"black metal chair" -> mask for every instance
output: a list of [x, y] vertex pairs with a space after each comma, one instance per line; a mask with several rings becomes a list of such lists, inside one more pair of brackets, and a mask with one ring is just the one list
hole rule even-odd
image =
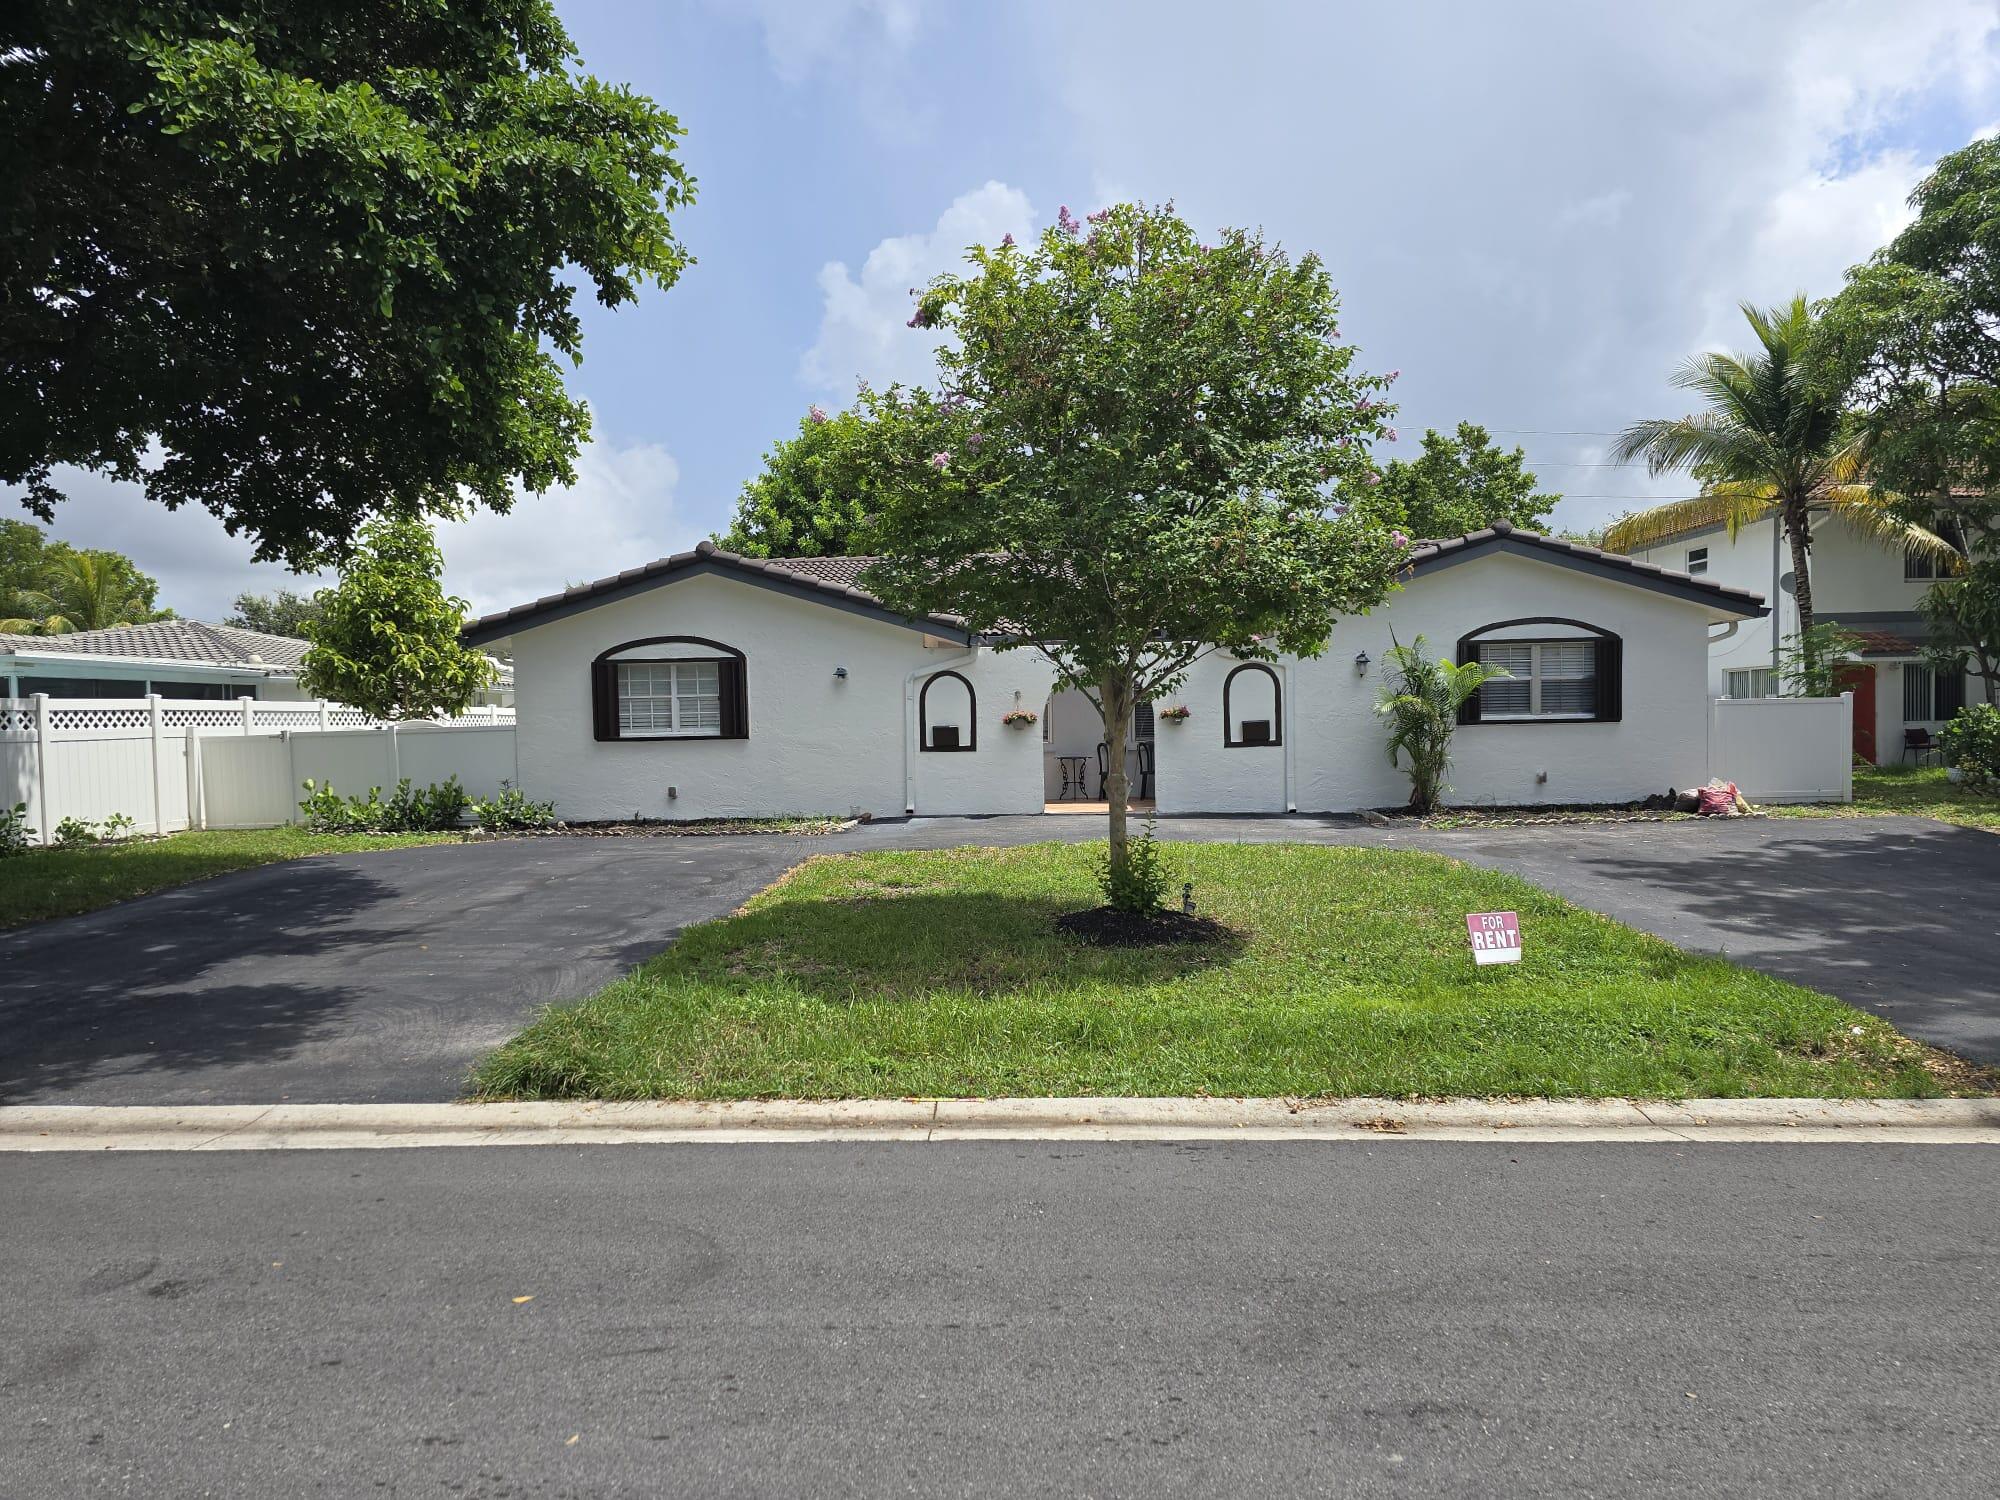
[[1137, 745], [1137, 765], [1139, 780], [1138, 796], [1142, 799], [1150, 799], [1152, 795], [1155, 761], [1155, 743], [1150, 740], [1140, 740]]
[[1101, 741], [1097, 744], [1096, 750], [1099, 785], [1099, 800], [1108, 800], [1108, 776], [1109, 748], [1107, 742]]
[[1941, 759], [1942, 751], [1941, 743], [1933, 737], [1927, 726], [1905, 729], [1903, 759], [1908, 760], [1914, 755], [1916, 763], [1920, 767], [1926, 763], [1926, 757], [1936, 757]]

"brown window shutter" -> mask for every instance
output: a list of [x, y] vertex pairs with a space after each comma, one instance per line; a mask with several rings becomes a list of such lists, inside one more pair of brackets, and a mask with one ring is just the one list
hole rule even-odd
[[614, 661], [596, 660], [591, 667], [592, 714], [594, 738], [598, 741], [618, 740], [617, 698]]
[[744, 739], [749, 737], [746, 662], [740, 657], [724, 659], [719, 665], [719, 676], [722, 737]]
[[[1481, 722], [1481, 695], [1476, 690], [1460, 704], [1456, 721], [1461, 725]], [[1455, 662], [1462, 666], [1478, 660], [1478, 646], [1472, 636], [1463, 636], [1457, 642]]]
[[1615, 636], [1603, 636], [1596, 639], [1596, 720], [1604, 722], [1622, 722], [1622, 638]]

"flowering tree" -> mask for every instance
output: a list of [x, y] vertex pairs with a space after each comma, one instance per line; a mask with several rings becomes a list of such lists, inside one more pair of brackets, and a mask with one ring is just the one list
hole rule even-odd
[[870, 541], [883, 558], [866, 581], [898, 609], [957, 615], [1007, 648], [1036, 647], [1101, 711], [1107, 745], [1111, 872], [1127, 868], [1126, 737], [1135, 703], [1173, 691], [1199, 657], [1219, 649], [1250, 660], [1323, 651], [1337, 616], [1367, 610], [1389, 590], [1404, 540], [1329, 503], [1336, 486], [1377, 477], [1367, 451], [1393, 411], [1380, 400], [1392, 377], [1358, 373], [1353, 348], [1338, 341], [1338, 297], [1317, 257], [1290, 258], [1246, 230], [1203, 244], [1172, 208], [1125, 204], [1077, 220], [1066, 210], [1036, 244], [972, 248], [968, 274], [943, 276], [921, 292], [912, 324], [953, 334], [939, 352], [939, 391], [889, 392], [904, 415], [884, 456]]

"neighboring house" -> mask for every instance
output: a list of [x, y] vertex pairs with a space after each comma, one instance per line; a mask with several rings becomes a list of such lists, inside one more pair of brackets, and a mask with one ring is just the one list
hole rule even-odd
[[[1062, 756], [1083, 757], [1090, 793], [1098, 792], [1094, 712], [1079, 693], [1056, 690], [1052, 665], [1036, 651], [973, 637], [952, 617], [904, 618], [858, 586], [868, 559], [749, 560], [704, 544], [688, 552], [473, 622], [467, 642], [505, 648], [516, 668], [519, 779], [569, 818], [761, 816], [786, 812], [988, 814], [1040, 811], [1066, 785]], [[1615, 801], [1700, 782], [1708, 773], [1708, 636], [1765, 615], [1755, 592], [1502, 526], [1413, 548], [1401, 589], [1369, 616], [1339, 622], [1324, 656], [1262, 664], [1212, 652], [1173, 699], [1191, 712], [1178, 724], [1142, 709], [1136, 731], [1152, 731], [1152, 790], [1161, 813], [1341, 811], [1403, 803], [1408, 781], [1388, 762], [1376, 703], [1386, 648], [1424, 634], [1435, 653], [1503, 661], [1515, 675], [1485, 687], [1455, 741], [1454, 800], [1506, 804]], [[1001, 724], [1017, 708], [1041, 715], [1041, 732]]]
[[[306, 697], [296, 679], [308, 642], [232, 626], [177, 619], [55, 635], [0, 634], [0, 697], [26, 697], [41, 692], [60, 699], [138, 698], [151, 693], [172, 699], [299, 701]], [[476, 702], [506, 707], [512, 704], [512, 669], [498, 663], [499, 675]]]
[[[1935, 562], [1866, 537], [1835, 516], [1817, 516], [1810, 554], [1815, 620], [1835, 622], [1860, 638], [1859, 660], [1842, 669], [1842, 686], [1855, 692], [1854, 752], [1869, 762], [1892, 764], [1903, 758], [1914, 731], [1934, 736], [1978, 688], [1971, 677], [1933, 673], [1920, 659], [1930, 632], [1917, 606], [1937, 577]], [[1780, 655], [1799, 628], [1789, 548], [1775, 519], [1742, 526], [1734, 537], [1721, 525], [1680, 534], [1632, 554], [1635, 558], [1712, 581], [1758, 591], [1779, 602], [1762, 625], [1720, 632], [1710, 645], [1709, 692], [1738, 699], [1780, 694]]]

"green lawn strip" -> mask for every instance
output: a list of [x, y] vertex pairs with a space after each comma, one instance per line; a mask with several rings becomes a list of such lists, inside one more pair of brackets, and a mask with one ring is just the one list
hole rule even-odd
[[[1053, 1095], [1463, 1096], [1922, 1096], [1992, 1089], [1994, 1077], [1901, 1037], [1885, 1023], [1829, 997], [1672, 946], [1570, 905], [1518, 879], [1425, 853], [1302, 846], [1171, 845], [1178, 878], [1192, 879], [1202, 908], [1245, 934], [1239, 950], [1099, 950], [1056, 936], [1052, 916], [1095, 903], [1089, 846], [834, 855], [811, 860], [732, 917], [689, 930], [672, 949], [581, 1004], [552, 1010], [481, 1065], [474, 1086], [486, 1097], [708, 1098]], [[1466, 912], [1518, 910], [1527, 954], [1522, 965], [1475, 970], [1466, 948]]]
[[1774, 816], [1797, 818], [1855, 817], [1900, 814], [1924, 816], [1965, 826], [2000, 832], [2000, 796], [1976, 794], [1949, 782], [1943, 768], [1900, 766], [1857, 768], [1854, 775], [1854, 801], [1850, 804], [1773, 805], [1764, 809]]
[[460, 834], [338, 835], [314, 834], [293, 826], [270, 829], [189, 831], [168, 836], [91, 846], [38, 849], [0, 860], [0, 929], [86, 912], [147, 893], [247, 867], [313, 855], [460, 841]]

